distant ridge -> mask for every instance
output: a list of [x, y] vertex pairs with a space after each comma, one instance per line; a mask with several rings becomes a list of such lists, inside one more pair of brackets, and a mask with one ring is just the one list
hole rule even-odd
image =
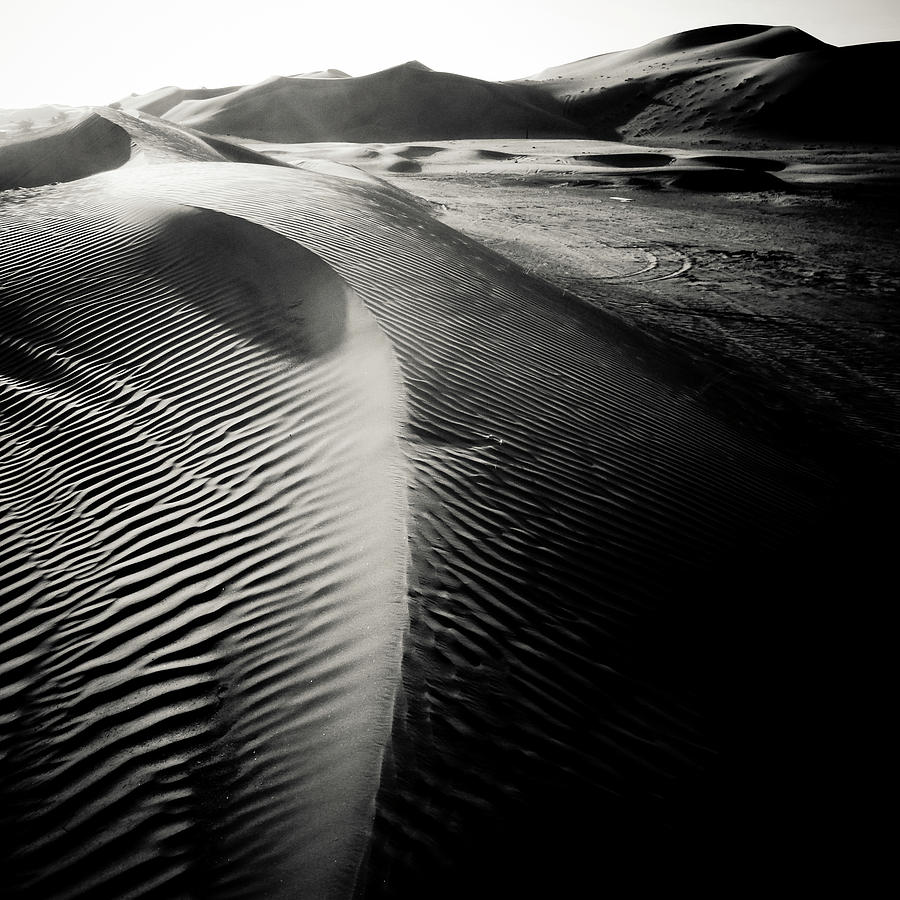
[[413, 61], [362, 77], [274, 77], [258, 84], [204, 98], [193, 98], [186, 93], [182, 100], [165, 111], [165, 118], [208, 133], [283, 142], [428, 140], [485, 137], [552, 137], [587, 136], [583, 126], [565, 116], [560, 102], [540, 89], [525, 85], [496, 83], [432, 70], [418, 61]]
[[300, 78], [347, 78], [351, 77], [348, 73], [332, 68], [329, 69], [303, 73], [298, 73], [292, 77]]
[[[331, 142], [386, 143], [483, 138], [590, 138], [672, 146], [721, 139], [773, 145], [802, 141], [900, 143], [898, 118], [886, 111], [885, 87], [894, 84], [899, 41], [836, 48], [795, 27], [737, 23], [699, 28], [659, 38], [640, 47], [603, 54], [551, 67], [521, 79], [497, 83], [435, 70], [415, 59], [369, 75], [354, 77], [337, 68], [269, 78], [252, 85], [187, 89], [171, 86], [121, 99], [112, 105], [128, 113], [160, 117], [207, 134], [283, 143]], [[48, 106], [29, 110], [0, 110], [0, 123], [11, 134], [23, 119], [44, 128], [61, 108]]]
[[898, 42], [835, 48], [794, 27], [736, 24], [697, 29], [663, 38], [638, 48], [600, 55], [548, 69], [514, 83], [537, 86], [562, 104], [566, 115], [596, 134], [613, 129], [622, 140], [667, 141], [727, 135], [781, 141], [804, 139], [898, 141], [896, 118], [884, 112], [881, 86], [894, 82]]
[[161, 116], [183, 101], [188, 100], [205, 99], [222, 96], [239, 90], [240, 86], [232, 86], [212, 89], [204, 88], [187, 90], [173, 86], [167, 86], [143, 95], [133, 95], [111, 104], [113, 108], [119, 108], [133, 112], [144, 112], [156, 116]]

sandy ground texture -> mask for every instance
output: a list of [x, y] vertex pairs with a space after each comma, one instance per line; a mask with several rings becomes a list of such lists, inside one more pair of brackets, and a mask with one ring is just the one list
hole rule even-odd
[[[184, 162], [223, 159], [200, 140], [135, 127], [130, 137], [142, 149], [115, 176], [0, 194], [2, 490], [2, 579], [0, 781], [6, 888], [12, 896], [348, 896], [367, 847], [400, 670], [401, 640], [407, 625], [406, 485], [399, 445], [404, 402], [394, 351], [356, 293], [314, 252], [238, 217], [133, 192], [152, 159]], [[48, 140], [72, 145], [53, 175], [69, 174], [72, 160], [103, 162], [104, 155], [84, 153], [85, 143], [117, 150], [130, 139], [111, 119], [95, 116]], [[48, 173], [54, 154], [41, 151], [25, 174]]]
[[677, 887], [718, 896], [755, 879], [808, 886], [810, 869], [866, 832], [834, 773], [851, 770], [857, 795], [879, 707], [872, 637], [892, 560], [885, 521], [896, 509], [892, 431], [896, 208], [890, 155], [740, 153], [586, 143], [448, 143], [241, 147], [158, 120], [105, 109], [0, 148], [0, 254], [0, 549], [4, 563], [0, 585], [0, 844], [12, 895], [51, 897], [569, 897]]
[[736, 366], [775, 407], [794, 398], [793, 415], [806, 414], [881, 446], [897, 448], [900, 265], [896, 251], [900, 214], [900, 154], [885, 148], [845, 147], [736, 151], [712, 145], [662, 149], [601, 141], [465, 141], [393, 144], [252, 145], [277, 159], [301, 162], [310, 155], [355, 165], [423, 198], [438, 217], [537, 275], [678, 345], [715, 365], [710, 384]]

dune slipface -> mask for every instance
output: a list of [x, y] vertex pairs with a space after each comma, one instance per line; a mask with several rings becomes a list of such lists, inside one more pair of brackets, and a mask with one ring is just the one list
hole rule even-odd
[[257, 224], [166, 200], [118, 193], [126, 179], [88, 180], [0, 201], [0, 370], [2, 549], [0, 751], [6, 889], [43, 897], [95, 896], [338, 897], [350, 894], [369, 837], [383, 752], [391, 718], [406, 618], [406, 495], [398, 442], [403, 403], [392, 349], [351, 288], [315, 254]]

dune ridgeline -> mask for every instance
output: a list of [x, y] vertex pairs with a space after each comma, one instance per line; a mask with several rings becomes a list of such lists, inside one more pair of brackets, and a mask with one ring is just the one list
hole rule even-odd
[[795, 28], [754, 25], [724, 25], [677, 34], [632, 50], [609, 53], [556, 67], [513, 81], [496, 83], [431, 70], [416, 61], [355, 79], [335, 70], [303, 76], [275, 77], [251, 86], [190, 90], [170, 87], [119, 101], [123, 109], [147, 112], [205, 132], [277, 142], [341, 141], [356, 142], [493, 138], [589, 138], [632, 141], [685, 140], [730, 135], [771, 141], [820, 140], [896, 142], [900, 136], [894, 118], [885, 112], [882, 86], [893, 82], [897, 45], [891, 42], [845, 47], [831, 46]]

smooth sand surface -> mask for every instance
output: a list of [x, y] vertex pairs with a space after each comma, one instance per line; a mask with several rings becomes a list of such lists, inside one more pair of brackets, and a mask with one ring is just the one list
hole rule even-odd
[[155, 116], [161, 116], [180, 103], [187, 100], [208, 99], [231, 93], [238, 90], [240, 86], [233, 86], [211, 89], [206, 88], [194, 89], [183, 89], [176, 86], [166, 86], [145, 94], [125, 97], [114, 103], [114, 107], [133, 113], [145, 113]]
[[224, 139], [211, 137], [178, 127], [146, 113], [126, 114], [108, 107], [80, 110], [64, 123], [0, 142], [0, 190], [29, 187], [73, 181], [130, 163], [144, 163], [177, 160], [217, 161], [229, 160], [281, 166], [279, 161]]
[[896, 143], [900, 137], [895, 119], [884, 114], [882, 92], [895, 78], [897, 42], [840, 47], [829, 45], [796, 28], [787, 26], [723, 25], [671, 35], [635, 49], [615, 52], [553, 67], [515, 83], [538, 86], [563, 104], [566, 115], [594, 132], [612, 129], [623, 140], [653, 141], [692, 140], [726, 135], [744, 140], [753, 137], [772, 143], [817, 139], [854, 141], [877, 140]]
[[542, 91], [526, 85], [494, 83], [448, 73], [434, 72], [418, 63], [408, 63], [370, 75], [359, 77], [277, 77], [210, 99], [185, 100], [165, 112], [166, 119], [210, 133], [275, 141], [304, 141], [426, 139], [469, 137], [497, 137], [515, 134], [549, 137], [582, 133], [582, 127], [563, 116], [559, 102]]
[[644, 46], [566, 63], [514, 81], [492, 82], [432, 70], [416, 61], [357, 78], [335, 70], [268, 79], [258, 84], [214, 89], [165, 87], [145, 95], [124, 98], [116, 104], [127, 110], [155, 114], [209, 133], [278, 142], [341, 141], [432, 141], [474, 138], [593, 138], [665, 145], [713, 140], [776, 146], [802, 141], [900, 142], [896, 118], [887, 113], [883, 98], [896, 77], [897, 42], [835, 47], [791, 26], [736, 24], [703, 28], [663, 37]]
[[583, 182], [630, 184], [628, 180], [639, 177], [660, 186], [685, 187], [694, 190], [761, 190], [785, 187], [779, 178], [772, 176], [788, 166], [772, 152], [745, 153], [725, 150], [716, 153], [690, 148], [656, 148], [610, 141], [545, 139], [479, 139], [445, 141], [380, 143], [323, 142], [289, 143], [246, 141], [247, 146], [275, 161], [301, 166], [307, 162], [327, 160], [384, 177], [411, 175], [433, 176], [505, 176], [514, 180], [546, 176], [562, 181], [565, 175]]

